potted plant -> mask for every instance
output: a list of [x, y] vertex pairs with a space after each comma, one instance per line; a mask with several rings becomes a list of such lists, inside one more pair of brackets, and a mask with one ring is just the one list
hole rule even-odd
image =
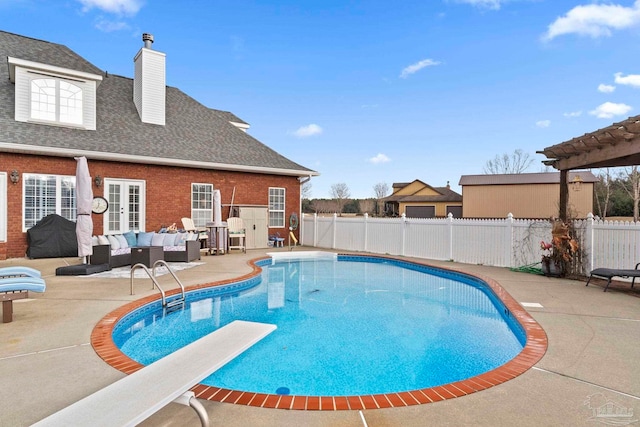
[[572, 238], [569, 231], [569, 226], [562, 221], [553, 219], [552, 238], [551, 242], [547, 242], [541, 241], [540, 245], [543, 252], [542, 259], [542, 273], [548, 276], [562, 277], [566, 275], [567, 271], [567, 267], [572, 260], [579, 247], [577, 241]]

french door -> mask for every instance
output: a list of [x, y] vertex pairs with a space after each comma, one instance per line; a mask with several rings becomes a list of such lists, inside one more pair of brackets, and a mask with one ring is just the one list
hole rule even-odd
[[104, 178], [104, 197], [108, 200], [109, 206], [104, 218], [104, 234], [120, 234], [131, 230], [136, 232], [145, 231], [145, 182], [138, 180], [128, 180], [110, 179]]

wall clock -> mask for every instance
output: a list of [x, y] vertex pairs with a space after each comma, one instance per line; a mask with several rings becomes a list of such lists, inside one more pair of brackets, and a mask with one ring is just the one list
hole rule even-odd
[[105, 198], [100, 196], [97, 196], [93, 198], [92, 205], [92, 212], [96, 214], [102, 214], [108, 210], [108, 206], [109, 206], [108, 202]]

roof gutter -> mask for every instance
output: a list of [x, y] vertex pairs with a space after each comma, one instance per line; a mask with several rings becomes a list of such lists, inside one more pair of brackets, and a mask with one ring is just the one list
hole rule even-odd
[[134, 155], [128, 155], [62, 148], [43, 147], [21, 144], [6, 143], [0, 142], [0, 151], [5, 152], [62, 157], [69, 157], [84, 156], [91, 160], [96, 160], [131, 163], [146, 164], [203, 169], [218, 170], [253, 173], [261, 173], [277, 175], [305, 177], [317, 176], [320, 174], [314, 171], [241, 165], [176, 159], [172, 159]]

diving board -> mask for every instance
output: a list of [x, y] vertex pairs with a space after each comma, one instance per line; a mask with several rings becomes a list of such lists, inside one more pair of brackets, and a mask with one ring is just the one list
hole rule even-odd
[[208, 418], [201, 404], [193, 396], [193, 392], [183, 397], [191, 388], [275, 330], [276, 325], [237, 320], [108, 386], [34, 424], [34, 426], [114, 426], [134, 426], [140, 423], [174, 400], [184, 404], [186, 400], [198, 413], [203, 425], [208, 425]]

